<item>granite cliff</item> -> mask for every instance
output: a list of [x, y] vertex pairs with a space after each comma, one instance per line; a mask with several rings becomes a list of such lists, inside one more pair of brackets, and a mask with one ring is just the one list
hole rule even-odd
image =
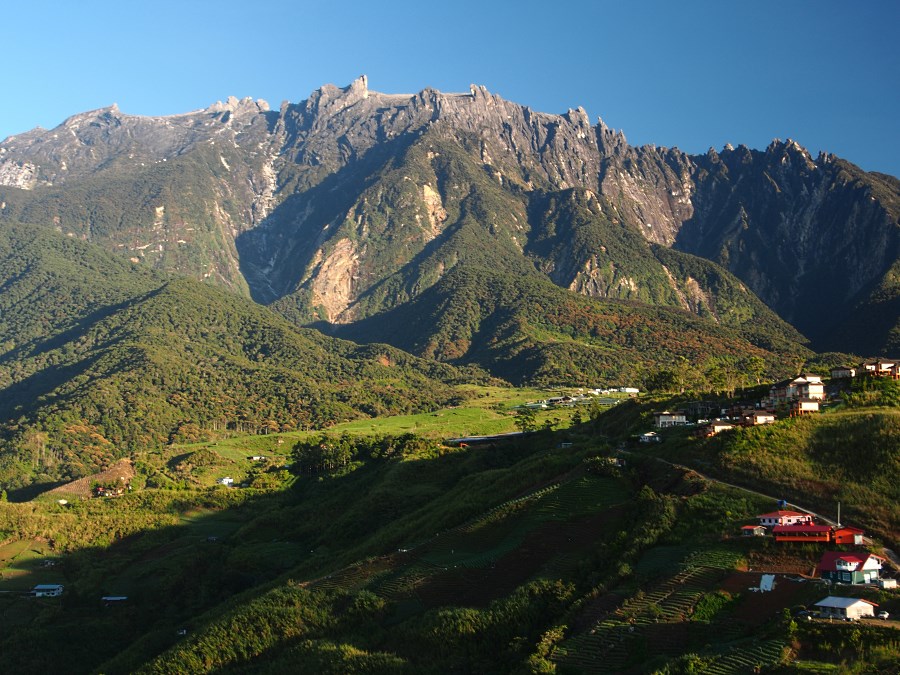
[[276, 112], [263, 101], [230, 99], [195, 112], [158, 119], [127, 115], [113, 107], [73, 116], [51, 131], [37, 129], [0, 143], [0, 213], [7, 219], [49, 223], [71, 236], [100, 243], [136, 261], [218, 283], [278, 308], [297, 322], [336, 327], [371, 318], [418, 298], [456, 265], [482, 266], [516, 275], [537, 274], [579, 294], [681, 308], [730, 325], [753, 322], [756, 296], [820, 347], [875, 355], [900, 348], [898, 272], [900, 253], [900, 184], [894, 177], [868, 173], [827, 153], [815, 158], [793, 141], [774, 141], [765, 151], [729, 147], [698, 156], [667, 148], [630, 146], [624, 136], [577, 108], [560, 115], [535, 112], [475, 86], [462, 93], [383, 94], [370, 90], [363, 76], [345, 88], [326, 85], [298, 104], [284, 102]]

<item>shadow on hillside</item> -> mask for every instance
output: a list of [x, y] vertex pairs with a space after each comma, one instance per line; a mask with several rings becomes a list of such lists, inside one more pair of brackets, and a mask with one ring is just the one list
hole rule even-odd
[[[60, 365], [45, 365], [35, 372], [5, 388], [3, 400], [0, 404], [0, 418], [14, 418], [28, 414], [32, 405], [61, 386], [86, 372], [102, 358], [103, 352], [125, 340], [122, 334], [114, 334], [101, 343], [90, 346], [90, 355], [74, 362]], [[84, 336], [104, 320], [131, 305], [142, 302], [159, 293], [158, 289], [134, 299], [103, 307], [78, 320], [67, 330], [44, 340], [35, 340], [15, 348], [3, 356], [3, 361], [9, 363], [38, 358], [70, 344], [78, 338]], [[55, 400], [63, 402], [69, 397], [61, 396]]]
[[[88, 545], [67, 555], [40, 556], [21, 569], [16, 588], [28, 588], [37, 583], [62, 583], [67, 589], [40, 630], [43, 640], [29, 639], [30, 625], [13, 628], [8, 642], [0, 637], [0, 671], [19, 672], [39, 666], [46, 672], [129, 672], [183, 638], [177, 632], [183, 628], [191, 633], [205, 626], [204, 612], [235, 610], [278, 580], [323, 578], [357, 561], [395, 553], [399, 547], [426, 540], [481, 515], [502, 502], [519, 497], [581, 463], [579, 454], [559, 455], [556, 433], [544, 433], [527, 445], [519, 443], [464, 449], [434, 459], [372, 461], [344, 475], [331, 478], [300, 477], [293, 488], [273, 494], [222, 488], [193, 492], [149, 490], [104, 502], [94, 500], [65, 506], [43, 502], [36, 513], [23, 511], [18, 526], [23, 532], [38, 532], [38, 520], [29, 526], [29, 516], [44, 521], [41, 537], [62, 546]], [[515, 470], [499, 483], [497, 470], [511, 469], [526, 459], [541, 469]], [[42, 646], [48, 638], [56, 644], [51, 654]], [[128, 600], [104, 601], [107, 596], [123, 596]], [[88, 544], [111, 539], [110, 546]], [[42, 560], [56, 561], [46, 568]]]
[[[92, 328], [105, 319], [132, 305], [139, 304], [157, 295], [161, 288], [122, 302], [104, 306], [76, 320], [69, 329], [45, 339], [34, 339], [5, 353], [1, 359], [5, 362], [14, 362], [36, 357], [63, 346], [83, 336]], [[120, 340], [114, 339], [97, 347], [102, 348], [114, 344]]]

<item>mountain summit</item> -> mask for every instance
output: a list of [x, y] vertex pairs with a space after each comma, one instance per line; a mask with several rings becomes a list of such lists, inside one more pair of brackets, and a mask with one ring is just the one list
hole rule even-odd
[[465, 93], [444, 93], [428, 88], [414, 94], [385, 94], [370, 90], [365, 75], [344, 88], [325, 85], [299, 104], [285, 103], [275, 112], [263, 101], [231, 98], [194, 113], [155, 118], [126, 115], [114, 107], [73, 116], [51, 131], [37, 129], [0, 143], [0, 199], [4, 219], [51, 223], [65, 234], [95, 242], [149, 265], [217, 283], [274, 306], [299, 323], [340, 330], [418, 301], [457, 266], [547, 281], [580, 294], [683, 309], [728, 326], [748, 323], [758, 310], [719, 294], [726, 287], [749, 298], [754, 294], [821, 348], [875, 354], [900, 348], [900, 182], [891, 176], [869, 173], [829, 154], [814, 158], [794, 141], [775, 141], [763, 152], [742, 146], [692, 156], [674, 148], [629, 146], [623, 134], [591, 121], [581, 107], [559, 115], [536, 112], [474, 85]]

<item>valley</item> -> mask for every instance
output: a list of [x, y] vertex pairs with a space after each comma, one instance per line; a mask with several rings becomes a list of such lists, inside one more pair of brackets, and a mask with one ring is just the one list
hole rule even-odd
[[193, 112], [162, 117], [128, 116], [116, 106], [75, 114], [53, 130], [34, 129], [0, 144], [0, 673], [630, 673], [890, 673], [898, 662], [894, 550], [900, 550], [900, 182], [777, 138], [764, 150], [728, 146], [699, 155], [651, 145], [636, 146], [579, 107], [558, 115], [538, 112], [475, 86], [461, 93], [386, 94], [371, 90], [365, 75], [344, 87], [325, 85], [299, 103], [230, 98]]
[[[576, 408], [537, 411], [552, 423], [531, 436], [454, 449], [440, 443], [447, 436], [515, 429], [516, 406], [563, 391], [475, 388], [471, 407], [336, 426], [327, 436], [299, 433], [241, 436], [134, 457], [138, 475], [123, 496], [58, 502], [64, 488], [27, 503], [0, 504], [0, 528], [4, 533], [0, 610], [13, 631], [4, 638], [2, 667], [12, 673], [26, 663], [59, 669], [52, 656], [31, 651], [28, 636], [54, 637], [90, 671], [119, 672], [304, 667], [338, 671], [441, 672], [455, 668], [635, 673], [692, 666], [702, 673], [740, 673], [745, 668], [864, 659], [883, 664], [894, 658], [892, 622], [853, 627], [792, 618], [828, 593], [853, 594], [851, 587], [824, 588], [815, 576], [820, 546], [741, 536], [741, 525], [775, 506], [774, 500], [709, 482], [688, 470], [654, 461], [655, 456], [712, 467], [724, 477], [778, 495], [794, 494], [792, 483], [734, 473], [723, 459], [754, 438], [743, 433], [702, 440], [681, 429], [668, 430], [658, 448], [639, 443], [634, 431], [646, 428], [652, 411], [673, 406], [672, 398], [626, 395], [618, 405], [585, 408], [591, 412], [572, 424]], [[798, 424], [827, 429], [884, 414], [896, 421], [896, 409], [840, 408], [814, 418], [778, 421], [770, 431], [791, 434]], [[845, 503], [845, 521], [861, 524], [867, 511], [882, 513], [892, 524], [876, 540], [896, 545], [899, 519], [889, 515], [890, 493], [874, 484], [866, 504]], [[314, 474], [298, 465], [304, 448], [345, 439], [356, 459]], [[65, 585], [61, 598], [31, 598], [21, 595], [38, 583]], [[900, 608], [892, 592], [864, 589], [865, 596], [892, 610]], [[827, 503], [831, 492], [814, 493], [808, 487], [795, 499], [805, 505]], [[775, 593], [748, 592], [767, 573], [776, 574]], [[865, 653], [849, 643], [851, 629], [864, 634]], [[802, 452], [813, 458], [824, 451], [819, 440]], [[215, 484], [224, 473], [236, 477], [234, 488]]]

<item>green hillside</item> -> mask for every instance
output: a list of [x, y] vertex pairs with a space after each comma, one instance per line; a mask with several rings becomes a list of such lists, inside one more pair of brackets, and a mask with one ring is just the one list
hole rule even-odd
[[389, 342], [415, 354], [454, 363], [476, 363], [508, 381], [541, 384], [603, 384], [641, 382], [643, 372], [668, 367], [680, 357], [699, 365], [710, 359], [745, 360], [755, 356], [763, 359], [773, 378], [789, 372], [812, 353], [792, 338], [797, 336], [778, 321], [768, 330], [765, 321], [736, 327], [701, 319], [689, 312], [631, 302], [589, 298], [566, 291], [535, 274], [512, 275], [481, 266], [458, 265], [444, 275], [440, 281], [412, 301], [393, 310], [350, 325], [330, 327], [336, 335], [357, 341]]
[[[756, 668], [836, 666], [847, 661], [881, 669], [897, 659], [895, 630], [883, 624], [840, 625], [792, 620], [789, 612], [820, 600], [824, 591], [818, 585], [789, 579], [814, 567], [820, 551], [739, 536], [739, 529], [774, 501], [699, 478], [694, 472], [657, 461], [652, 454], [716, 466], [717, 475], [764, 490], [781, 485], [747, 476], [733, 458], [758, 456], [767, 464], [804, 436], [810, 440], [772, 471], [788, 480], [806, 480], [803, 466], [852, 469], [833, 455], [839, 444], [855, 442], [879, 448], [881, 480], [871, 481], [866, 509], [891, 523], [897, 472], [891, 430], [880, 419], [896, 410], [889, 398], [856, 395], [842, 411], [705, 441], [694, 441], [674, 429], [658, 447], [635, 443], [632, 430], [645, 428], [652, 409], [677, 405], [677, 400], [649, 399], [616, 406], [583, 427], [455, 450], [417, 436], [323, 438], [294, 447], [295, 477], [264, 489], [142, 489], [117, 499], [84, 501], [61, 506], [48, 499], [25, 504], [0, 503], [0, 591], [25, 590], [35, 583], [66, 583], [63, 601], [0, 594], [0, 616], [11, 629], [0, 636], [0, 667], [3, 671], [132, 672], [430, 672], [743, 673]], [[888, 592], [835, 588], [836, 594], [860, 593], [892, 612], [900, 611], [900, 601]], [[325, 446], [348, 454], [330, 467], [303, 463]], [[767, 569], [778, 571], [775, 593], [748, 593]], [[201, 461], [195, 445], [172, 449], [180, 461]], [[612, 443], [625, 446], [625, 466], [611, 464]], [[847, 510], [846, 521], [859, 525], [862, 510]], [[876, 424], [873, 434], [860, 436], [861, 423]], [[207, 445], [208, 462], [226, 449]], [[128, 596], [105, 607], [101, 596]], [[810, 486], [796, 501], [817, 499]], [[41, 649], [50, 640], [60, 648]]]
[[206, 438], [230, 431], [259, 431], [319, 428], [347, 419], [399, 412], [414, 412], [439, 407], [461, 396], [451, 385], [480, 375], [417, 359], [386, 345], [361, 347], [325, 337], [315, 331], [297, 329], [259, 305], [204, 284], [184, 279], [167, 281], [78, 242], [38, 228], [16, 226], [4, 231], [6, 237], [2, 257], [6, 281], [0, 300], [5, 321], [0, 339], [7, 349], [0, 359], [0, 419], [4, 419], [0, 482], [6, 487], [75, 477], [91, 472], [120, 456], [175, 441]]

